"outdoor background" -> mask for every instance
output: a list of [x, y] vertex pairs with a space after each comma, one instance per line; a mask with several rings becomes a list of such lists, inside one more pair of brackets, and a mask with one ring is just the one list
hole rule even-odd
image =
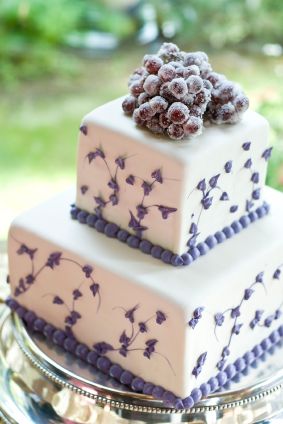
[[283, 2], [271, 0], [143, 0], [0, 0], [0, 244], [4, 242], [10, 221], [17, 214], [75, 182], [75, 167], [77, 134], [82, 116], [93, 108], [126, 92], [128, 75], [139, 65], [145, 52], [155, 52], [163, 40], [172, 40], [185, 50], [204, 50], [209, 54], [211, 62], [216, 70], [241, 83], [251, 100], [251, 107], [265, 116], [271, 124], [271, 142], [274, 146], [274, 153], [269, 166], [268, 184], [283, 191]]

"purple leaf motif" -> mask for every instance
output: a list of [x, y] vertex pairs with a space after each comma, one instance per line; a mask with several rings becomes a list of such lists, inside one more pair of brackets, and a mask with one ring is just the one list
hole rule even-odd
[[146, 196], [148, 196], [152, 190], [152, 186], [149, 182], [145, 181], [144, 180], [141, 186], [143, 189], [145, 197]]
[[255, 189], [252, 193], [252, 198], [255, 200], [259, 200], [261, 195], [261, 191], [259, 187], [258, 189]]
[[162, 170], [158, 169], [154, 171], [153, 171], [151, 175], [151, 177], [157, 181], [158, 183], [162, 184], [163, 182], [163, 178], [161, 172], [161, 171]]
[[139, 305], [138, 304], [136, 305], [132, 308], [126, 311], [125, 314], [125, 318], [126, 318], [132, 323], [136, 322], [135, 321], [134, 316], [135, 311], [138, 309]]
[[33, 284], [33, 283], [35, 280], [35, 278], [33, 274], [30, 274], [26, 276], [25, 280], [26, 284], [30, 284], [29, 285]]
[[119, 349], [119, 354], [124, 357], [127, 357], [128, 353], [128, 351], [127, 347], [123, 346]]
[[73, 310], [74, 311], [71, 311], [70, 315], [65, 318], [65, 323], [70, 325], [71, 326], [75, 325], [77, 322], [77, 320], [81, 318], [81, 316], [78, 312]]
[[117, 205], [118, 203], [118, 198], [116, 194], [111, 194], [109, 197], [109, 199], [113, 206]]
[[126, 179], [126, 183], [130, 185], [134, 185], [135, 181], [135, 177], [133, 175], [129, 175]]
[[209, 184], [211, 188], [215, 188], [217, 185], [218, 180], [220, 176], [220, 174], [218, 174], [214, 176], [209, 180]]
[[32, 261], [34, 258], [34, 256], [37, 250], [38, 250], [37, 248], [33, 249], [28, 248], [25, 244], [21, 244], [20, 248], [17, 251], [17, 253], [18, 255], [27, 254], [30, 258]]
[[117, 157], [119, 158], [115, 159], [115, 163], [119, 168], [123, 170], [125, 167], [125, 159], [122, 157]]
[[206, 183], [205, 179], [203, 179], [198, 183], [197, 188], [197, 189], [204, 192], [206, 189]]
[[203, 366], [205, 363], [207, 356], [207, 352], [203, 352], [205, 353], [202, 353], [199, 357], [197, 361], [200, 366]]
[[240, 306], [238, 306], [234, 308], [231, 310], [231, 318], [236, 318], [240, 316], [241, 315], [240, 312]]
[[229, 346], [227, 346], [223, 348], [222, 355], [224, 358], [230, 355], [230, 351], [228, 347]]
[[256, 277], [256, 280], [254, 280], [258, 283], [262, 283], [263, 281], [264, 272], [260, 272]]
[[188, 323], [189, 326], [193, 329], [195, 328], [199, 321], [198, 319], [192, 318]]
[[253, 182], [256, 184], [259, 183], [259, 174], [258, 172], [254, 172], [252, 175], [251, 180]]
[[148, 213], [148, 212], [147, 208], [140, 204], [136, 207], [137, 211], [137, 215], [140, 220], [144, 219], [145, 215], [149, 214]]
[[56, 268], [55, 267], [60, 265], [60, 261], [62, 254], [61, 252], [55, 252], [51, 254], [50, 254], [47, 260], [46, 265], [46, 266], [51, 268], [52, 269]]
[[102, 150], [97, 148], [95, 152], [97, 157], [99, 157], [103, 159], [105, 159], [105, 155], [103, 151]]
[[165, 314], [161, 311], [160, 310], [156, 311], [156, 323], [160, 325], [165, 321], [166, 321], [166, 317], [167, 318]]
[[147, 229], [147, 227], [141, 225], [137, 219], [135, 217], [131, 211], [129, 211], [130, 213], [131, 218], [130, 219], [129, 224], [128, 224], [130, 228], [132, 228], [136, 231], [143, 231]]
[[86, 278], [90, 278], [93, 271], [93, 267], [89, 265], [85, 265], [82, 267], [82, 271], [84, 272]]
[[119, 191], [119, 187], [117, 183], [114, 179], [111, 179], [108, 183], [108, 187], [116, 191]]
[[199, 307], [195, 309], [193, 313], [194, 318], [196, 319], [200, 319], [202, 316], [202, 312], [204, 311], [204, 307]]
[[86, 136], [88, 132], [88, 130], [86, 125], [81, 125], [80, 128], [79, 128], [82, 133]]
[[239, 335], [241, 328], [243, 325], [244, 324], [236, 324], [233, 326], [232, 333], [234, 333], [232, 334]]
[[73, 300], [77, 300], [78, 298], [82, 297], [82, 294], [80, 290], [79, 289], [75, 289], [72, 294], [73, 294]]
[[192, 234], [197, 234], [198, 229], [196, 224], [194, 223], [192, 223], [190, 227], [189, 233]]
[[97, 196], [98, 197], [94, 197], [94, 199], [97, 205], [102, 208], [106, 206], [106, 203], [101, 197]]
[[224, 322], [225, 317], [224, 316], [222, 313], [216, 313], [214, 317], [216, 326], [222, 326]]
[[280, 318], [282, 315], [282, 313], [279, 309], [275, 311], [274, 319], [276, 320]]
[[141, 333], [144, 333], [148, 331], [148, 327], [147, 327], [146, 323], [142, 322], [139, 322], [138, 325], [139, 325], [139, 329]]
[[167, 219], [169, 215], [169, 214], [173, 213], [177, 211], [177, 208], [169, 207], [160, 205], [159, 204], [158, 209], [161, 213], [163, 219]]
[[254, 292], [254, 290], [250, 288], [249, 288], [245, 290], [244, 295], [244, 300], [249, 300], [252, 295]]
[[248, 169], [251, 168], [252, 164], [252, 160], [250, 158], [245, 162], [244, 167]]
[[279, 268], [277, 269], [276, 270], [273, 275], [273, 279], [280, 279], [281, 274], [281, 270]]
[[209, 209], [212, 204], [213, 198], [214, 197], [204, 197], [201, 201], [202, 204], [205, 210]]
[[225, 171], [226, 173], [230, 173], [232, 169], [232, 161], [230, 160], [229, 162], [228, 160], [224, 166]]
[[269, 147], [271, 148], [268, 148], [265, 150], [264, 151], [262, 154], [262, 158], [264, 158], [266, 162], [267, 160], [268, 162], [268, 160], [271, 156], [272, 151], [273, 147]]
[[238, 209], [238, 205], [232, 205], [230, 208], [230, 212], [233, 213], [235, 213]]
[[112, 351], [114, 350], [113, 346], [105, 342], [96, 343], [96, 344], [92, 346], [99, 355], [103, 355], [110, 351]]
[[251, 142], [245, 142], [242, 146], [243, 150], [247, 151], [250, 150]]
[[266, 317], [264, 321], [264, 326], [269, 328], [272, 324], [274, 317], [275, 316], [271, 315], [267, 317]]
[[95, 283], [94, 283], [89, 287], [94, 297], [96, 296], [96, 295], [99, 291], [99, 284]]
[[223, 192], [220, 198], [220, 201], [228, 201], [229, 200], [229, 196], [228, 196], [227, 192]]
[[119, 341], [124, 347], [128, 347], [130, 342], [130, 337], [127, 336], [125, 330], [124, 330], [119, 339]]
[[61, 305], [65, 303], [64, 302], [59, 296], [55, 296], [53, 300], [53, 304]]
[[96, 158], [96, 156], [95, 152], [89, 152], [87, 155], [88, 160], [89, 164]]

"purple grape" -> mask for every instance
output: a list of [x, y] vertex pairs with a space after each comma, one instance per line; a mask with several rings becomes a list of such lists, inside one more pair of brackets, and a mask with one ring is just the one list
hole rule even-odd
[[180, 140], [184, 138], [184, 130], [182, 126], [183, 125], [171, 124], [167, 129], [167, 133], [171, 139], [176, 140]]
[[144, 103], [149, 101], [150, 100], [150, 96], [146, 93], [145, 92], [141, 93], [138, 97], [138, 105], [140, 105]]
[[210, 72], [207, 77], [206, 79], [209, 80], [213, 87], [216, 88], [226, 80], [226, 77], [224, 75], [214, 72]]
[[172, 103], [178, 100], [178, 99], [174, 97], [172, 93], [169, 89], [169, 86], [170, 82], [165, 82], [165, 83], [161, 85], [160, 90], [160, 96], [161, 96], [167, 100], [168, 102]]
[[229, 123], [234, 121], [235, 113], [235, 107], [230, 103], [229, 103], [222, 105], [217, 111], [217, 123]]
[[150, 105], [152, 109], [155, 113], [160, 113], [165, 112], [168, 106], [168, 102], [161, 96], [154, 96], [149, 102]]
[[127, 114], [128, 114], [132, 115], [134, 110], [135, 110], [136, 102], [136, 98], [133, 96], [129, 95], [123, 100], [122, 105], [123, 111]]
[[190, 109], [190, 114], [191, 116], [200, 117], [202, 116], [202, 110], [199, 106], [195, 105], [193, 105]]
[[153, 96], [159, 94], [159, 90], [161, 83], [161, 82], [158, 76], [151, 74], [146, 79], [143, 85], [143, 88], [146, 93], [151, 96]]
[[158, 117], [154, 117], [146, 122], [146, 127], [151, 131], [156, 134], [163, 134], [163, 129], [160, 125], [159, 123], [159, 119]]
[[231, 82], [229, 81], [225, 81], [219, 86], [218, 91], [218, 95], [223, 103], [223, 104], [228, 102], [232, 100], [234, 96], [235, 89], [235, 85]]
[[168, 128], [171, 123], [171, 122], [168, 118], [166, 113], [161, 113], [159, 116], [159, 123], [161, 127], [165, 129]]
[[196, 94], [202, 90], [203, 88], [203, 81], [201, 77], [200, 76], [192, 75], [188, 77], [186, 81], [188, 88], [189, 93]]
[[204, 79], [203, 82], [204, 89], [208, 90], [210, 92], [210, 94], [213, 88], [212, 84], [208, 79]]
[[137, 97], [144, 91], [143, 87], [143, 83], [140, 79], [136, 81], [135, 81], [131, 84], [130, 89], [131, 94], [135, 97]]
[[176, 69], [170, 64], [165, 64], [159, 69], [158, 74], [159, 78], [164, 82], [166, 82], [170, 81], [175, 78], [176, 74]]
[[206, 107], [206, 106], [211, 97], [209, 92], [208, 91], [203, 89], [198, 93], [195, 95], [194, 104], [198, 106], [202, 106], [200, 105], [205, 104], [205, 109]]
[[143, 126], [144, 125], [144, 121], [141, 118], [139, 113], [139, 109], [135, 109], [133, 113], [133, 119], [135, 123], [139, 126]]
[[183, 78], [175, 78], [170, 82], [168, 87], [170, 91], [176, 98], [180, 100], [181, 99], [187, 94], [188, 94], [188, 88], [186, 82]]
[[173, 124], [182, 124], [188, 120], [189, 116], [189, 110], [187, 106], [180, 102], [174, 102], [169, 108], [167, 114], [168, 118], [170, 119]]
[[155, 113], [151, 106], [149, 102], [146, 102], [139, 106], [138, 110], [139, 112], [139, 117], [144, 121], [150, 119]]
[[159, 70], [163, 64], [163, 60], [159, 57], [156, 55], [146, 55], [144, 61], [144, 65], [146, 70], [151, 74], [157, 74]]
[[203, 125], [203, 122], [201, 118], [190, 116], [190, 117], [187, 122], [183, 125], [183, 130], [184, 128], [185, 135], [193, 135], [195, 136], [201, 134]]
[[249, 105], [249, 99], [243, 94], [239, 94], [233, 101], [233, 103], [237, 111], [237, 112], [242, 113], [246, 111], [248, 109]]
[[189, 93], [182, 98], [182, 103], [184, 103], [190, 110], [190, 108], [194, 103], [194, 95]]
[[163, 43], [158, 52], [158, 56], [162, 58], [164, 62], [168, 62], [173, 61], [180, 58], [180, 51], [177, 45], [176, 45], [172, 43], [165, 43], [167, 42]]

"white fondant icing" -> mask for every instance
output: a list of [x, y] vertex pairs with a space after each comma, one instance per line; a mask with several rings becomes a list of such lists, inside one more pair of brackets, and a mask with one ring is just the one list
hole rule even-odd
[[[107, 353], [108, 357], [147, 381], [160, 385], [182, 397], [217, 373], [216, 364], [220, 358], [223, 347], [227, 345], [233, 324], [230, 314], [226, 312], [224, 326], [218, 327], [215, 335], [214, 315], [239, 305], [245, 291], [255, 280], [256, 275], [263, 271], [266, 290], [258, 283], [251, 298], [242, 304], [239, 323], [243, 323], [240, 334], [233, 337], [227, 363], [233, 361], [259, 342], [282, 323], [282, 317], [272, 323], [270, 328], [257, 326], [253, 331], [248, 327], [257, 309], [264, 309], [264, 318], [274, 313], [283, 300], [283, 277], [279, 280], [272, 278], [273, 273], [283, 261], [283, 195], [271, 189], [266, 189], [264, 195], [271, 206], [271, 214], [218, 247], [189, 267], [173, 268], [90, 229], [70, 219], [67, 206], [73, 201], [74, 194], [71, 190], [23, 214], [12, 223], [9, 239], [9, 262], [11, 289], [13, 294], [20, 279], [32, 272], [31, 263], [26, 254], [20, 255], [16, 253], [21, 243], [25, 243], [29, 248], [37, 248], [34, 259], [34, 272], [46, 263], [48, 256], [54, 252], [63, 252], [63, 256], [84, 265], [88, 264], [94, 267], [93, 275], [95, 282], [100, 284], [101, 305], [98, 312], [98, 298], [92, 296], [88, 280], [73, 262], [63, 261], [53, 269], [45, 267], [28, 291], [15, 298], [20, 303], [59, 328], [65, 328], [66, 307], [52, 303], [53, 296], [58, 295], [72, 308], [72, 292], [79, 287], [84, 296], [76, 301], [76, 310], [83, 316], [73, 328], [75, 336], [90, 347], [95, 343], [103, 341], [119, 347], [119, 338], [124, 329], [129, 336], [132, 330], [131, 323], [125, 317], [121, 306], [127, 310], [138, 304], [134, 326], [152, 316], [159, 310], [166, 314], [167, 320], [159, 326], [154, 319], [148, 323], [149, 331], [138, 335], [131, 348], [143, 349], [147, 340], [157, 338], [156, 350], [165, 357], [154, 353], [149, 361], [140, 349], [130, 352], [126, 358], [115, 351]], [[203, 352], [208, 352], [203, 369], [197, 379], [191, 374], [198, 358]], [[206, 307], [194, 330], [187, 325], [196, 307]]]
[[[266, 120], [255, 112], [248, 111], [244, 115], [242, 121], [235, 125], [212, 126], [205, 129], [202, 135], [194, 139], [177, 142], [171, 141], [162, 136], [155, 136], [148, 131], [137, 128], [132, 119], [124, 114], [121, 108], [122, 99], [118, 99], [96, 109], [84, 118], [83, 125], [87, 126], [87, 136], [81, 132], [79, 142], [77, 172], [77, 188], [76, 203], [78, 207], [93, 213], [97, 205], [93, 197], [101, 196], [106, 202], [114, 191], [107, 185], [111, 175], [115, 177], [119, 186], [119, 203], [113, 206], [110, 202], [103, 210], [103, 217], [129, 231], [130, 211], [137, 215], [136, 207], [141, 203], [149, 209], [141, 224], [148, 228], [143, 233], [143, 238], [181, 255], [188, 250], [187, 243], [190, 236], [189, 232], [192, 222], [198, 225], [198, 242], [203, 241], [210, 235], [228, 225], [246, 213], [246, 202], [251, 199], [253, 190], [263, 187], [266, 174], [266, 162], [261, 156], [267, 146], [268, 138], [268, 125]], [[143, 181], [152, 182], [151, 172], [160, 169], [164, 180], [163, 184], [154, 183], [152, 191], [144, 199], [141, 185]], [[206, 180], [206, 197], [213, 197], [212, 204], [208, 209], [204, 209], [201, 202], [204, 194], [195, 188], [202, 179]], [[98, 157], [90, 163], [86, 155], [98, 148], [102, 149], [105, 155], [105, 161]], [[170, 214], [167, 219], [162, 219], [161, 213], [155, 205], [160, 205], [178, 209]], [[115, 158], [125, 157], [125, 168], [116, 170]], [[208, 192], [210, 178], [220, 174], [216, 187]], [[232, 173], [226, 173], [224, 169], [225, 164], [232, 159]], [[253, 172], [259, 172], [259, 182], [255, 184], [250, 180]], [[125, 181], [130, 174], [136, 176], [134, 185], [129, 185]], [[253, 199], [252, 211], [262, 203], [262, 195], [259, 199]], [[229, 200], [223, 201], [219, 200], [223, 192], [228, 192]], [[246, 152], [241, 145], [251, 141], [251, 148]], [[252, 160], [251, 168], [246, 169], [244, 165], [248, 159]], [[87, 186], [88, 190], [84, 194], [80, 191], [82, 186]], [[229, 212], [232, 206], [238, 207], [234, 213]]]

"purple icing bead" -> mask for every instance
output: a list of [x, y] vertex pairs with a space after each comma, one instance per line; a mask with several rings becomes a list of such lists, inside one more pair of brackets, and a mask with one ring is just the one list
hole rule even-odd
[[54, 326], [50, 324], [46, 324], [44, 327], [43, 332], [44, 336], [49, 340], [51, 340], [53, 335], [55, 331], [56, 330]]
[[256, 210], [257, 216], [260, 218], [266, 215], [267, 212], [266, 212], [265, 208], [261, 206], [260, 208], [259, 206]]
[[162, 399], [165, 403], [166, 401], [169, 406], [171, 404], [172, 405], [176, 398], [176, 397], [173, 393], [169, 391], [165, 391], [163, 394]]
[[231, 238], [234, 234], [234, 232], [232, 228], [233, 227], [228, 227], [228, 226], [224, 228], [223, 231], [227, 239]]
[[280, 341], [280, 336], [278, 331], [274, 330], [276, 331], [274, 331], [270, 334], [270, 338], [271, 342], [275, 344], [278, 343], [279, 339]]
[[21, 306], [19, 306], [16, 310], [17, 315], [21, 318], [24, 318], [24, 314], [25, 315], [27, 311], [26, 308], [25, 308]]
[[171, 264], [175, 266], [182, 266], [184, 263], [182, 257], [180, 255], [174, 254], [171, 259]]
[[88, 355], [90, 352], [89, 348], [86, 345], [79, 343], [76, 347], [75, 353], [77, 357], [82, 359], [85, 360], [86, 360]]
[[46, 323], [43, 319], [39, 318], [37, 318], [33, 323], [33, 328], [35, 331], [42, 332], [44, 327]]
[[249, 213], [248, 216], [251, 222], [253, 222], [257, 220], [258, 218], [258, 214], [254, 211], [253, 211]]
[[95, 227], [97, 231], [103, 233], [105, 229], [106, 225], [107, 224], [105, 220], [101, 219], [98, 219], [95, 224]]
[[231, 225], [231, 227], [233, 230], [235, 234], [239, 233], [243, 228], [240, 222], [238, 221], [234, 221]]
[[133, 248], [138, 248], [140, 243], [140, 239], [137, 237], [133, 235], [130, 235], [127, 240], [128, 247], [129, 246]]
[[227, 381], [227, 375], [225, 371], [220, 371], [217, 375], [216, 377], [219, 383], [219, 387], [223, 387]]
[[97, 220], [98, 219], [96, 215], [92, 214], [89, 214], [86, 221], [87, 225], [91, 227], [94, 227]]
[[62, 330], [56, 330], [53, 335], [53, 337], [52, 339], [54, 343], [60, 346], [63, 346], [66, 335], [64, 331]]
[[210, 378], [208, 382], [211, 388], [211, 393], [214, 393], [219, 387], [219, 383], [216, 377], [211, 377], [213, 378]]
[[122, 229], [118, 231], [117, 236], [118, 240], [123, 241], [121, 242], [126, 242], [128, 237], [130, 236], [128, 235], [130, 235], [128, 231]]
[[155, 258], [160, 259], [162, 254], [163, 250], [160, 246], [153, 246], [151, 250], [151, 255]]
[[106, 236], [111, 237], [115, 237], [117, 234], [119, 230], [119, 226], [114, 223], [109, 223], [107, 224], [106, 225], [104, 231], [106, 235]]
[[278, 329], [278, 330], [280, 337], [283, 337], [283, 325], [281, 325]]
[[243, 358], [248, 366], [250, 364], [254, 361], [255, 357], [254, 353], [251, 351], [246, 352], [243, 356]]
[[121, 366], [117, 364], [113, 364], [110, 368], [109, 371], [109, 375], [114, 378], [118, 380], [120, 380], [121, 376], [123, 372], [123, 370]]
[[190, 265], [193, 261], [193, 260], [192, 256], [188, 253], [185, 253], [181, 255], [183, 262], [184, 265]]
[[193, 407], [194, 403], [194, 401], [192, 397], [190, 396], [186, 397], [188, 398], [183, 399], [183, 402], [184, 408], [189, 409]]
[[120, 378], [120, 381], [122, 384], [129, 385], [132, 383], [133, 377], [132, 373], [128, 371], [123, 371]]
[[199, 250], [195, 247], [194, 247], [190, 249], [189, 252], [189, 253], [193, 259], [194, 260], [196, 260], [200, 255], [200, 254]]
[[271, 348], [271, 343], [269, 339], [270, 338], [267, 338], [263, 340], [262, 341], [260, 344], [263, 350], [267, 351], [268, 350]]
[[31, 311], [27, 311], [24, 316], [24, 319], [26, 323], [30, 326], [31, 326], [36, 319], [37, 317], [35, 313]]
[[168, 250], [164, 250], [161, 255], [161, 260], [165, 263], [170, 264], [171, 262], [172, 256], [173, 256], [172, 252], [171, 252]]
[[146, 240], [142, 240], [139, 245], [139, 249], [144, 253], [149, 254], [151, 253], [152, 245], [152, 243], [150, 241]]
[[234, 363], [235, 367], [238, 372], [241, 372], [246, 366], [246, 364], [243, 358], [238, 358]]
[[178, 398], [175, 398], [175, 400], [173, 404], [173, 407], [178, 410], [183, 409], [184, 409], [184, 405], [182, 399]]
[[209, 250], [209, 248], [207, 244], [203, 242], [199, 243], [196, 247], [199, 251], [201, 256], [205, 255]]
[[88, 214], [89, 216], [88, 212], [84, 211], [80, 211], [77, 216], [78, 221], [82, 224], [85, 224], [87, 220]]
[[196, 403], [201, 399], [202, 395], [202, 393], [200, 389], [196, 388], [194, 389], [193, 389], [190, 395], [194, 401], [194, 403]]
[[71, 210], [70, 215], [71, 213], [71, 218], [73, 219], [77, 219], [78, 217], [78, 215], [80, 211], [81, 210], [75, 207], [74, 206]]
[[210, 394], [211, 390], [211, 388], [209, 384], [208, 383], [204, 383], [200, 385], [200, 389], [202, 394], [202, 397], [206, 397]]
[[18, 304], [14, 299], [10, 298], [8, 298], [7, 300], [6, 298], [6, 303], [12, 311], [14, 311], [18, 308]]
[[240, 222], [244, 229], [245, 228], [251, 223], [249, 222], [251, 222], [249, 217], [245, 215], [246, 216], [242, 216], [240, 219]]
[[64, 342], [63, 346], [65, 350], [69, 352], [74, 353], [76, 349], [77, 343], [75, 339], [70, 337], [67, 337], [64, 341]]
[[99, 355], [94, 351], [90, 351], [87, 356], [86, 359], [89, 364], [94, 365], [95, 365]]
[[164, 389], [160, 386], [156, 386], [153, 388], [152, 395], [153, 397], [157, 399], [162, 399], [163, 393], [164, 393]]
[[205, 241], [205, 242], [210, 249], [211, 249], [216, 246], [218, 242], [217, 241], [216, 237], [212, 235], [210, 236], [208, 236]]
[[147, 382], [146, 384], [145, 382], [143, 389], [143, 393], [146, 395], [152, 395], [152, 392], [155, 386], [151, 383]]
[[97, 368], [103, 372], [104, 373], [108, 373], [109, 370], [111, 366], [111, 362], [108, 358], [104, 357], [99, 357], [96, 364]]
[[254, 352], [255, 358], [259, 358], [263, 353], [263, 351], [260, 345], [256, 345], [252, 350], [253, 354]]
[[132, 380], [131, 387], [135, 392], [143, 392], [143, 388], [145, 383], [143, 379], [139, 377], [136, 377]]
[[221, 243], [226, 239], [225, 233], [223, 231], [219, 231], [215, 233], [215, 238], [216, 238], [218, 243], [220, 244]]
[[236, 372], [236, 368], [234, 364], [230, 364], [225, 368], [225, 372], [227, 376], [227, 377], [229, 380], [233, 378], [235, 376]]

